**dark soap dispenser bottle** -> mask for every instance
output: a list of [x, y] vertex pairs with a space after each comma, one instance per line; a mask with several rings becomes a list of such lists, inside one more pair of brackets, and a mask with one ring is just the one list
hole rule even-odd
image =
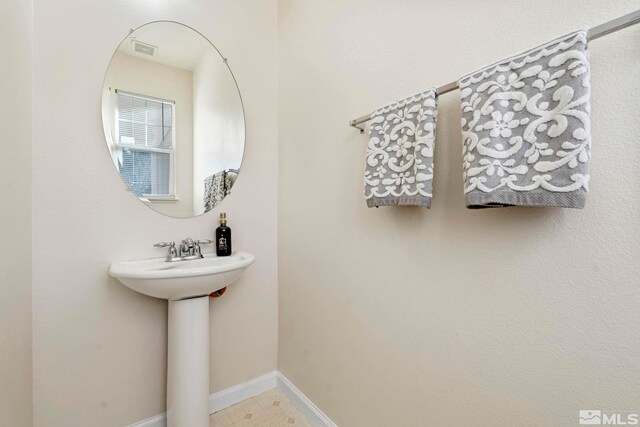
[[227, 226], [226, 213], [222, 212], [220, 215], [220, 226], [216, 229], [215, 233], [216, 241], [216, 250], [217, 256], [229, 256], [232, 254], [232, 250], [231, 229]]

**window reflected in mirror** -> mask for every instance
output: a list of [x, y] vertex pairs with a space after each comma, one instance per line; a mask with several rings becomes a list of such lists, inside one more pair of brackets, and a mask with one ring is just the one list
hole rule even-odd
[[112, 153], [121, 176], [130, 190], [139, 197], [152, 198], [175, 198], [174, 171], [174, 101], [158, 99], [143, 95], [129, 93], [116, 89], [116, 104], [115, 108], [116, 124], [115, 132], [116, 146]]

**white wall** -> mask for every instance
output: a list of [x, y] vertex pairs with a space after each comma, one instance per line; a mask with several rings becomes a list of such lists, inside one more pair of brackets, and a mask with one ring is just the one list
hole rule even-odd
[[631, 28], [591, 43], [593, 156], [591, 164], [591, 189], [585, 210], [518, 208], [470, 211], [463, 206], [459, 92], [443, 95], [439, 102], [433, 208], [367, 208], [361, 194], [367, 137], [348, 127], [348, 120], [370, 112], [372, 108], [431, 86], [448, 83], [473, 69], [584, 26], [596, 25], [639, 8], [637, 0], [516, 1], [340, 1], [280, 0], [279, 5], [279, 369], [340, 426], [365, 427], [452, 425], [578, 425], [578, 409], [602, 408], [637, 411], [640, 400], [640, 212], [640, 186], [637, 105], [640, 98], [640, 28]]
[[[151, 245], [158, 240], [178, 240], [185, 237], [204, 238], [213, 234], [220, 207], [227, 212], [234, 235], [234, 247], [256, 254], [256, 262], [222, 299], [211, 303], [211, 393], [271, 371], [277, 366], [277, 260], [276, 229], [277, 178], [276, 85], [277, 13], [275, 1], [159, 0], [92, 2], [73, 0], [64, 3], [36, 0], [34, 70], [33, 196], [34, 426], [124, 426], [165, 411], [166, 329], [166, 303], [132, 292], [106, 274], [111, 261], [163, 255]], [[217, 210], [194, 219], [174, 219], [155, 213], [126, 192], [107, 152], [101, 125], [101, 89], [105, 71], [113, 52], [130, 28], [158, 19], [171, 19], [190, 25], [215, 43], [229, 59], [245, 100], [248, 129], [244, 166], [232, 194]]]
[[0, 246], [0, 426], [27, 427], [31, 425], [32, 419], [31, 387], [32, 381], [31, 352], [32, 348], [31, 319], [31, 117], [31, 55], [33, 28], [32, 21], [32, 2], [23, 0], [3, 1], [0, 16], [0, 39], [4, 45], [0, 57], [0, 92], [4, 100], [0, 105], [0, 146], [2, 150], [0, 157], [0, 176], [2, 204], [0, 211], [0, 232], [3, 240]]
[[[204, 180], [214, 174], [227, 169], [234, 169], [239, 170], [242, 162], [245, 134], [245, 123], [243, 119], [242, 103], [233, 77], [219, 55], [213, 52], [207, 52], [201, 59], [193, 72], [194, 90], [194, 137], [193, 212], [204, 212]], [[207, 96], [212, 93], [216, 96]]]
[[121, 90], [168, 100], [174, 101], [175, 127], [175, 189], [178, 202], [149, 202], [150, 207], [167, 215], [179, 217], [193, 217], [193, 137], [194, 133], [193, 124], [193, 72], [161, 64], [122, 53], [118, 51], [114, 55], [109, 65], [110, 72], [106, 77], [104, 90], [109, 92], [110, 104], [108, 108], [111, 126], [110, 133], [115, 139], [115, 115], [116, 101], [115, 90]]

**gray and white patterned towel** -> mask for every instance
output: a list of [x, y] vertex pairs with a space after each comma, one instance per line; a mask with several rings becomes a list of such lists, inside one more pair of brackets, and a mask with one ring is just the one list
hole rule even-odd
[[578, 31], [471, 73], [459, 80], [462, 102], [463, 161], [466, 204], [469, 208], [516, 205], [527, 206], [550, 206], [576, 208], [584, 207], [589, 180], [588, 163], [590, 156], [590, 102], [589, 63], [586, 31]]
[[433, 163], [435, 133], [437, 110], [436, 111], [437, 91], [433, 88], [376, 110], [372, 114], [364, 180], [365, 184], [364, 194], [368, 207], [411, 205], [430, 208], [432, 195]]
[[204, 209], [206, 213], [219, 204], [230, 192], [232, 186], [238, 174], [237, 170], [231, 169], [226, 169], [206, 178], [204, 181], [204, 193], [203, 197], [204, 203]]

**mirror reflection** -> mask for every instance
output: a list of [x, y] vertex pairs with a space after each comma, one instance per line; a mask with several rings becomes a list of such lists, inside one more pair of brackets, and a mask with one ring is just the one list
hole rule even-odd
[[174, 217], [193, 217], [207, 212], [219, 204], [231, 191], [241, 166], [245, 141], [245, 125], [241, 97], [228, 63], [208, 40], [191, 28], [175, 22], [159, 21], [144, 25], [131, 32], [117, 48], [108, 67], [103, 88], [102, 105], [103, 126], [111, 160], [129, 192], [156, 211]]

